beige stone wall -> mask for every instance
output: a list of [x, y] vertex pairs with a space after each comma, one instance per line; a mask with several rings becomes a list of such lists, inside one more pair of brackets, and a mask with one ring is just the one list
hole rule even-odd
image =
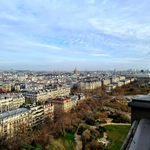
[[46, 105], [44, 105], [44, 115], [45, 119], [47, 117], [50, 117], [53, 121], [54, 115], [54, 105], [50, 104]]
[[60, 89], [55, 89], [48, 92], [44, 91], [43, 92], [41, 91], [42, 92], [35, 94], [37, 93], [34, 93], [30, 92], [25, 94], [25, 97], [26, 101], [35, 102], [41, 101], [42, 102], [46, 101], [48, 98], [55, 98], [57, 96], [62, 96], [69, 95], [71, 90], [71, 88], [62, 88]]
[[125, 76], [120, 76], [120, 80], [125, 80]]
[[28, 112], [22, 112], [22, 113], [11, 116], [11, 114], [9, 117], [5, 118], [0, 121], [0, 125], [1, 135], [4, 136], [13, 137], [15, 133], [16, 134], [18, 130], [18, 129], [22, 127], [22, 128], [28, 126]]
[[77, 102], [73, 100], [69, 99], [65, 100], [67, 99], [63, 100], [64, 99], [60, 100], [54, 99], [52, 103], [53, 103], [54, 107], [54, 109], [55, 111], [59, 109], [61, 109], [61, 110], [66, 112], [70, 110], [73, 106], [77, 104]]
[[101, 82], [97, 81], [91, 82], [93, 81], [89, 82], [80, 82], [79, 85], [81, 88], [89, 90], [92, 89], [94, 89], [101, 86]]
[[103, 84], [106, 85], [110, 84], [110, 79], [105, 79], [104, 81], [103, 79]]
[[14, 113], [12, 116], [10, 112], [10, 115], [9, 114], [9, 112], [5, 112], [5, 114], [8, 113], [7, 115], [4, 115], [7, 117], [2, 117], [0, 120], [0, 136], [4, 136], [13, 137], [18, 131], [22, 126], [22, 130], [27, 128], [35, 126], [39, 124], [48, 116], [52, 119], [54, 118], [54, 106], [50, 104], [48, 105], [42, 105], [30, 107], [29, 111], [22, 111], [19, 113]]
[[0, 97], [0, 111], [3, 112], [15, 109], [20, 107], [25, 101], [25, 97], [22, 95], [16, 94], [8, 96], [8, 94], [4, 94], [3, 97]]
[[3, 83], [2, 85], [2, 89], [6, 91], [11, 92], [12, 88], [11, 90], [11, 83]]

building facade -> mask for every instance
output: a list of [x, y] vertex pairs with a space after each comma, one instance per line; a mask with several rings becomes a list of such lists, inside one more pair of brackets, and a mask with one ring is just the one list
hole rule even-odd
[[90, 90], [97, 88], [101, 86], [101, 81], [83, 81], [85, 82], [80, 82], [79, 81], [78, 86], [83, 89]]
[[1, 113], [0, 118], [0, 136], [7, 137], [13, 137], [13, 136], [18, 134], [18, 131], [21, 132], [26, 129], [31, 128], [40, 124], [44, 121], [46, 117], [50, 117], [52, 120], [54, 117], [54, 105], [53, 105], [50, 103], [46, 103], [42, 105], [33, 105], [19, 108], [9, 111]]
[[12, 110], [18, 108], [24, 103], [25, 103], [25, 98], [22, 94], [18, 93], [14, 93], [16, 94], [0, 94], [0, 108], [1, 114], [3, 112]]
[[32, 103], [35, 102], [44, 102], [48, 99], [51, 98], [55, 98], [57, 96], [63, 96], [68, 95], [70, 94], [71, 88], [69, 87], [60, 87], [62, 88], [48, 89], [42, 90], [32, 91], [28, 91], [22, 94], [25, 96], [25, 100]]
[[19, 108], [17, 109], [1, 113], [0, 118], [0, 136], [7, 137], [12, 137], [17, 134], [18, 130], [29, 125], [29, 111], [31, 111], [27, 108]]

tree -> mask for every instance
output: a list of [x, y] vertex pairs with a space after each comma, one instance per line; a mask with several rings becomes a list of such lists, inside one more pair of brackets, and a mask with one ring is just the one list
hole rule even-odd
[[92, 141], [91, 140], [91, 134], [90, 129], [89, 131], [88, 129], [84, 131], [82, 135], [82, 141], [84, 145], [88, 142]]
[[82, 134], [86, 129], [85, 125], [80, 125], [77, 131], [78, 136], [79, 135], [83, 135]]
[[56, 141], [51, 142], [48, 146], [46, 146], [45, 150], [65, 150], [65, 148], [60, 142], [55, 140]]
[[91, 141], [91, 142], [85, 145], [85, 150], [102, 150], [103, 145], [101, 145], [103, 144], [97, 141]]
[[102, 134], [104, 133], [102, 132], [106, 132], [106, 129], [104, 127], [100, 126], [98, 126], [97, 129], [101, 135]]
[[91, 112], [87, 112], [85, 120], [86, 123], [90, 125], [94, 125], [95, 124], [95, 120], [93, 112], [89, 111]]
[[97, 138], [100, 134], [99, 131], [93, 128], [94, 129], [90, 129], [91, 136], [92, 140]]

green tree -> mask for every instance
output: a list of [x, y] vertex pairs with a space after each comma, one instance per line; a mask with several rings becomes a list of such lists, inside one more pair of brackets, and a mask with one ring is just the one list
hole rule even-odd
[[56, 141], [51, 142], [48, 146], [46, 146], [45, 150], [65, 150], [65, 148], [60, 142], [55, 140]]

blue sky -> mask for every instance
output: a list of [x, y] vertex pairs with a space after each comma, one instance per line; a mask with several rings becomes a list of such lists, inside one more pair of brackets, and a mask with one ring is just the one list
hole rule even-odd
[[17, 69], [42, 70], [62, 70], [71, 71], [76, 67], [80, 70], [106, 70], [116, 68], [117, 70], [121, 70], [133, 68], [142, 69], [150, 69], [150, 8], [149, 10], [150, 0], [140, 1], [142, 0], [0, 0], [0, 70]]

